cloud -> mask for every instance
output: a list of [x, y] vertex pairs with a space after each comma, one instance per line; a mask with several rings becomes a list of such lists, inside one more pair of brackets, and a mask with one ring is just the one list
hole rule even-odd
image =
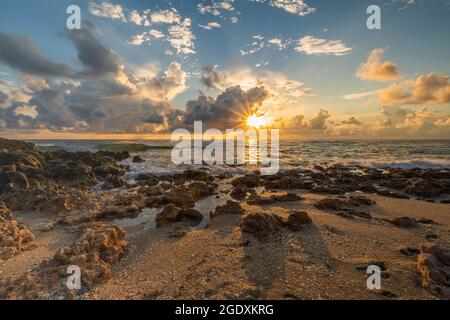
[[176, 50], [177, 54], [195, 54], [195, 42], [194, 44], [195, 37], [190, 28], [192, 23], [190, 18], [186, 18], [180, 23], [176, 25], [170, 26], [168, 29], [169, 36], [168, 36], [167, 40], [172, 47]]
[[362, 122], [357, 119], [353, 116], [352, 116], [347, 120], [345, 120], [341, 122], [341, 124], [348, 125], [353, 125], [358, 126], [362, 125]]
[[434, 73], [423, 75], [414, 80], [408, 80], [392, 85], [387, 88], [380, 90], [378, 94], [379, 98], [381, 104], [389, 106], [411, 105], [424, 104], [438, 105], [443, 104], [450, 103], [450, 85], [448, 76]]
[[[121, 58], [98, 41], [95, 36], [95, 27], [86, 22], [83, 30], [69, 31], [69, 37], [75, 45], [79, 60], [83, 67], [81, 71], [74, 72], [73, 78], [62, 76], [49, 76], [47, 69], [39, 70], [33, 74], [25, 73], [22, 78], [22, 85], [12, 88], [0, 81], [0, 110], [1, 126], [3, 130], [30, 129], [35, 130], [46, 129], [56, 132], [132, 133], [153, 133], [166, 130], [167, 124], [160, 119], [165, 115], [174, 111], [170, 101], [187, 88], [187, 74], [178, 62], [171, 62], [166, 70], [161, 73], [155, 65], [147, 65], [131, 70], [122, 64]], [[23, 67], [17, 66], [17, 70], [22, 71]]]
[[341, 97], [345, 100], [355, 100], [359, 99], [364, 98], [378, 94], [379, 90], [374, 90], [376, 91], [370, 91], [357, 93], [349, 94], [343, 96]]
[[262, 70], [255, 75], [249, 67], [238, 66], [226, 71], [221, 71], [212, 66], [205, 66], [202, 71], [201, 82], [208, 89], [224, 90], [226, 88], [238, 85], [245, 90], [248, 90], [255, 87], [262, 86], [269, 92], [270, 96], [264, 103], [264, 108], [268, 111], [273, 111], [278, 110], [281, 106], [286, 107], [299, 104], [300, 98], [312, 95], [312, 89], [306, 86], [300, 81], [288, 79], [284, 74]]
[[225, 86], [227, 81], [227, 76], [225, 72], [221, 72], [217, 70], [216, 69], [215, 67], [211, 66], [205, 66], [202, 68], [201, 83], [208, 89], [219, 89], [219, 90]]
[[374, 128], [374, 132], [379, 135], [396, 134], [399, 136], [412, 136], [424, 138], [425, 137], [446, 137], [450, 132], [450, 114], [446, 111], [431, 111], [426, 106], [415, 110], [398, 107], [381, 108], [382, 120], [378, 126]]
[[342, 41], [338, 40], [335, 41], [318, 38], [311, 36], [307, 36], [300, 39], [295, 49], [298, 52], [304, 53], [308, 55], [329, 55], [342, 56], [348, 54], [352, 51], [352, 48], [347, 47]]
[[116, 5], [106, 1], [99, 4], [93, 3], [89, 3], [89, 12], [93, 15], [100, 17], [108, 18], [117, 20], [121, 20], [126, 23], [126, 20], [123, 8], [119, 5]]
[[259, 34], [251, 36], [251, 41], [249, 45], [248, 44], [249, 49], [245, 50], [241, 49], [240, 52], [241, 56], [252, 55], [265, 48], [265, 47], [269, 47], [281, 50], [287, 49], [285, 48], [292, 43], [292, 39], [284, 39], [280, 37], [277, 37], [266, 40], [265, 37]]
[[71, 68], [63, 64], [55, 62], [43, 56], [38, 47], [29, 39], [25, 37], [5, 34], [0, 32], [0, 63], [3, 63], [13, 68], [29, 74], [52, 76], [63, 76], [72, 77], [75, 75], [75, 71]]
[[250, 49], [246, 50], [240, 50], [240, 54], [241, 56], [252, 55], [263, 49], [266, 45], [264, 38], [262, 35], [257, 34], [252, 36], [252, 41], [250, 45]]
[[133, 9], [129, 15], [129, 21], [137, 25], [149, 26], [150, 24], [150, 23], [146, 16], [142, 15], [137, 11]]
[[222, 11], [228, 11], [232, 12], [236, 10], [232, 4], [233, 0], [229, 0], [227, 1], [223, 1], [215, 3], [213, 3], [210, 5], [203, 4], [201, 3], [197, 5], [197, 8], [200, 13], [204, 15], [207, 14], [211, 14], [218, 17], [222, 15]]
[[326, 123], [326, 121], [330, 116], [329, 112], [326, 110], [320, 109], [320, 110], [316, 116], [312, 118], [309, 122], [309, 126], [311, 129], [318, 130], [323, 130], [327, 128]]
[[390, 61], [386, 61], [382, 62], [381, 60], [386, 50], [378, 48], [371, 51], [368, 58], [367, 62], [361, 65], [357, 71], [356, 76], [361, 79], [364, 80], [376, 81], [380, 82], [396, 80], [401, 77], [396, 64]]
[[197, 25], [201, 28], [207, 30], [211, 30], [215, 28], [221, 28], [221, 25], [219, 23], [215, 22], [210, 22], [205, 25]]
[[[191, 30], [192, 20], [189, 18], [184, 18], [179, 14], [175, 8], [164, 10], [153, 12], [150, 16], [151, 23], [162, 25], [167, 28], [166, 33], [155, 29], [135, 35], [127, 42], [132, 45], [139, 46], [146, 42], [149, 42], [153, 39], [165, 40], [172, 48], [176, 50], [176, 53], [186, 55], [191, 54], [195, 54], [195, 36]], [[213, 23], [210, 28], [217, 27]]]
[[153, 39], [165, 39], [165, 37], [164, 33], [160, 31], [155, 29], [151, 29], [150, 31], [144, 32], [141, 34], [136, 35], [132, 37], [132, 38], [128, 43], [132, 45], [138, 46], [143, 45], [141, 44], [145, 42], [149, 42]]
[[106, 47], [98, 41], [95, 35], [95, 26], [88, 21], [86, 21], [83, 28], [79, 30], [69, 30], [68, 34], [78, 51], [78, 58], [85, 68], [81, 73], [85, 75], [98, 77], [99, 76], [110, 73], [116, 74], [121, 67], [122, 63], [120, 58], [110, 49]]
[[158, 24], [180, 24], [182, 19], [180, 15], [175, 8], [173, 8], [166, 10], [162, 10], [155, 12], [150, 15], [151, 22]]
[[272, 38], [267, 41], [270, 46], [273, 46], [280, 50], [282, 50], [286, 48], [286, 47], [290, 42], [291, 41], [286, 41], [286, 43], [283, 39], [279, 38]]
[[235, 86], [226, 89], [215, 98], [209, 97], [202, 94], [195, 100], [191, 100], [187, 102], [185, 111], [178, 116], [177, 120], [172, 127], [189, 127], [193, 125], [194, 121], [204, 121], [206, 126], [222, 129], [241, 127], [245, 124], [246, 117], [258, 111], [262, 104], [269, 96], [268, 91], [263, 87], [258, 87], [252, 88], [246, 91], [239, 86]]
[[277, 8], [282, 9], [289, 13], [298, 15], [299, 16], [303, 16], [314, 13], [316, 10], [315, 8], [311, 7], [307, 4], [305, 0], [252, 0], [252, 2], [263, 3], [267, 3], [269, 6]]

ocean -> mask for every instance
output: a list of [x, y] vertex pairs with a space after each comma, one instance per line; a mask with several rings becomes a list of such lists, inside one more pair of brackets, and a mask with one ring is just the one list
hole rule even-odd
[[[353, 141], [343, 140], [338, 141], [306, 140], [298, 141], [280, 140], [280, 169], [293, 169], [298, 168], [311, 169], [316, 165], [342, 164], [349, 166], [363, 166], [381, 168], [387, 167], [408, 169], [413, 168], [450, 168], [450, 140], [357, 140]], [[168, 140], [33, 140], [40, 150], [50, 150], [56, 148], [60, 148], [70, 151], [96, 151], [100, 150], [121, 151], [128, 151], [133, 155], [138, 155], [146, 161], [142, 163], [132, 163], [130, 158], [122, 163], [131, 166], [130, 176], [143, 172], [150, 172], [156, 174], [163, 174], [177, 172], [190, 166], [177, 166], [171, 162], [171, 153], [174, 143]], [[232, 167], [224, 165], [215, 165], [210, 168], [216, 172], [226, 171], [236, 173], [243, 173], [254, 168], [250, 166], [242, 166]]]

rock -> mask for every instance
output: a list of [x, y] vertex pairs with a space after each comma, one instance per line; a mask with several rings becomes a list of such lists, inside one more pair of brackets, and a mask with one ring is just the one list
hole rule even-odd
[[255, 213], [247, 215], [243, 218], [241, 224], [241, 228], [242, 232], [251, 234], [260, 240], [264, 240], [271, 234], [275, 233], [279, 231], [283, 228], [284, 224], [282, 218], [276, 215], [272, 215], [265, 213]]
[[428, 198], [433, 198], [438, 196], [442, 194], [441, 188], [437, 187], [434, 181], [430, 181], [425, 179], [419, 179], [421, 178], [417, 179], [412, 179], [409, 181], [409, 185], [405, 188], [405, 192], [409, 194], [421, 197]]
[[4, 203], [0, 202], [0, 260], [6, 260], [20, 253], [24, 249], [24, 245], [29, 243], [33, 241], [35, 237], [28, 227], [21, 224], [11, 216], [10, 210], [6, 207]]
[[78, 161], [67, 160], [57, 158], [59, 159], [49, 160], [47, 162], [46, 167], [49, 177], [57, 181], [64, 181], [65, 184], [73, 186], [85, 186], [90, 187], [96, 185], [96, 176], [93, 171], [91, 167], [85, 164]]
[[258, 187], [260, 183], [260, 179], [259, 175], [254, 174], [250, 174], [242, 177], [239, 177], [232, 180], [231, 184], [234, 186], [244, 186], [249, 188], [253, 188]]
[[16, 188], [27, 190], [29, 189], [29, 183], [27, 177], [24, 173], [16, 171], [8, 171], [4, 172], [0, 172], [0, 193], [3, 192], [8, 191], [12, 189], [18, 189]]
[[268, 197], [260, 196], [255, 196], [251, 198], [252, 199], [248, 201], [248, 204], [255, 205], [267, 205], [272, 204], [278, 202], [289, 202], [302, 200], [302, 198], [296, 194], [294, 193], [285, 193], [287, 194], [276, 195], [272, 195]]
[[178, 187], [167, 191], [162, 195], [160, 199], [163, 204], [167, 204], [172, 203], [182, 208], [189, 208], [194, 206], [195, 202], [189, 189], [185, 187]]
[[124, 255], [128, 247], [127, 243], [124, 239], [125, 232], [116, 226], [99, 224], [92, 224], [86, 228], [79, 240], [72, 244], [71, 246], [59, 249], [55, 254], [52, 259], [43, 262], [35, 269], [20, 276], [0, 280], [0, 299], [42, 299], [47, 297], [59, 295], [63, 298], [73, 296], [74, 292], [69, 292], [65, 284], [67, 277], [67, 268], [71, 265], [75, 265], [80, 266], [82, 286], [83, 291], [92, 287], [96, 284], [108, 280], [111, 276], [111, 269], [110, 265], [120, 260]]
[[111, 277], [111, 270], [110, 265], [119, 261], [124, 255], [128, 247], [128, 245], [124, 238], [125, 232], [121, 228], [111, 225], [107, 225], [95, 223], [89, 226], [84, 232], [80, 239], [70, 246], [60, 249], [49, 262], [43, 264], [41, 273], [43, 273], [51, 283], [57, 282], [61, 277], [60, 271], [65, 271], [68, 265], [76, 265], [80, 267], [82, 275], [82, 284], [90, 289], [95, 284], [103, 282], [107, 280]]
[[350, 201], [355, 204], [363, 205], [368, 206], [372, 206], [376, 204], [376, 202], [366, 197], [362, 196], [350, 196]]
[[398, 227], [405, 228], [412, 228], [417, 226], [417, 220], [413, 218], [407, 217], [395, 217], [397, 218], [387, 219], [386, 221]]
[[331, 194], [340, 195], [345, 194], [345, 190], [342, 189], [335, 186], [329, 185], [317, 185], [310, 189], [312, 193]]
[[211, 182], [215, 179], [213, 175], [209, 172], [205, 170], [187, 170], [183, 172], [178, 174], [173, 177], [174, 180], [181, 180], [196, 181]]
[[94, 173], [99, 177], [103, 177], [104, 178], [110, 175], [116, 176], [117, 175], [122, 175], [122, 176], [127, 172], [124, 169], [114, 165], [103, 164], [93, 169]]
[[124, 176], [118, 176], [108, 175], [102, 187], [103, 190], [107, 190], [119, 188], [123, 187], [127, 185], [127, 183], [123, 177]]
[[42, 223], [36, 226], [36, 230], [40, 231], [41, 232], [46, 232], [50, 231], [54, 229], [56, 225], [56, 222], [52, 221], [46, 223]]
[[338, 211], [336, 214], [341, 217], [349, 219], [352, 219], [353, 217], [357, 217], [365, 219], [372, 219], [372, 216], [368, 213], [354, 209], [355, 207], [366, 206], [370, 206], [375, 205], [374, 201], [368, 198], [361, 196], [353, 196], [347, 197], [341, 196], [336, 198], [326, 198], [319, 201], [314, 205], [317, 209], [325, 210]]
[[422, 250], [418, 257], [417, 263], [417, 267], [422, 277], [422, 285], [441, 297], [445, 299], [450, 299], [450, 249], [437, 244], [433, 244], [431, 245], [423, 245]]
[[142, 163], [146, 161], [140, 157], [141, 156], [135, 155], [132, 160], [133, 163]]
[[417, 222], [424, 224], [433, 224], [436, 222], [431, 219], [427, 218], [420, 218], [416, 220], [418, 221]]
[[195, 201], [214, 194], [215, 192], [216, 187], [217, 186], [201, 182], [196, 181], [189, 184], [188, 187], [191, 193], [192, 197]]
[[436, 239], [438, 238], [438, 236], [430, 230], [428, 230], [427, 232], [426, 230], [425, 237], [425, 238], [429, 240]]
[[255, 196], [256, 194], [255, 190], [251, 188], [247, 187], [243, 185], [238, 185], [236, 186], [235, 186], [230, 194], [231, 197], [236, 200], [244, 200], [245, 198]]
[[237, 215], [243, 215], [245, 211], [244, 211], [239, 203], [231, 200], [228, 200], [226, 204], [221, 206], [216, 207], [214, 213], [210, 213], [210, 217], [212, 218], [213, 217], [230, 214]]
[[312, 224], [312, 219], [308, 216], [307, 212], [297, 211], [293, 211], [291, 212], [290, 212], [287, 220], [285, 224], [289, 230], [293, 231], [297, 231], [301, 230], [303, 225], [310, 224]]
[[138, 216], [140, 212], [140, 210], [138, 206], [134, 204], [132, 204], [128, 206], [119, 207], [121, 206], [113, 206], [105, 208], [103, 211], [98, 212], [95, 216], [100, 219], [103, 218], [113, 218], [117, 219], [130, 218], [134, 218]]
[[346, 211], [346, 215], [347, 214], [353, 217], [357, 217], [365, 219], [370, 220], [373, 218], [370, 213], [364, 212], [363, 211], [349, 210], [350, 211]]
[[135, 180], [142, 184], [149, 186], [155, 186], [159, 183], [159, 179], [154, 175], [146, 173], [140, 173], [136, 178]]
[[183, 230], [175, 230], [169, 233], [169, 238], [181, 238], [187, 235], [187, 232]]
[[381, 196], [394, 198], [401, 199], [410, 199], [410, 197], [404, 194], [397, 192], [386, 190], [377, 190], [376, 193]]
[[410, 257], [416, 255], [420, 253], [420, 249], [415, 248], [411, 247], [400, 248], [399, 252], [402, 253], [402, 254]]
[[197, 224], [201, 222], [204, 216], [198, 211], [193, 209], [183, 209], [178, 207], [174, 204], [169, 204], [164, 207], [162, 211], [156, 215], [155, 221], [157, 226], [159, 227], [176, 222], [181, 221], [189, 221]]

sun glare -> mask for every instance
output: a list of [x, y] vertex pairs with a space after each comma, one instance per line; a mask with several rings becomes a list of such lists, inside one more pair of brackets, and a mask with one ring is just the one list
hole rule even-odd
[[248, 117], [246, 122], [248, 126], [258, 128], [269, 125], [272, 119], [266, 116], [258, 116], [257, 114], [253, 114], [249, 118]]

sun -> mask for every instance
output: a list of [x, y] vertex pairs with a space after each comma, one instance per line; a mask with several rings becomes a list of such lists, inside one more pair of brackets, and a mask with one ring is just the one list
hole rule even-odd
[[266, 126], [270, 124], [271, 120], [271, 118], [266, 116], [260, 116], [256, 114], [254, 114], [247, 118], [246, 122], [248, 126], [258, 128]]

